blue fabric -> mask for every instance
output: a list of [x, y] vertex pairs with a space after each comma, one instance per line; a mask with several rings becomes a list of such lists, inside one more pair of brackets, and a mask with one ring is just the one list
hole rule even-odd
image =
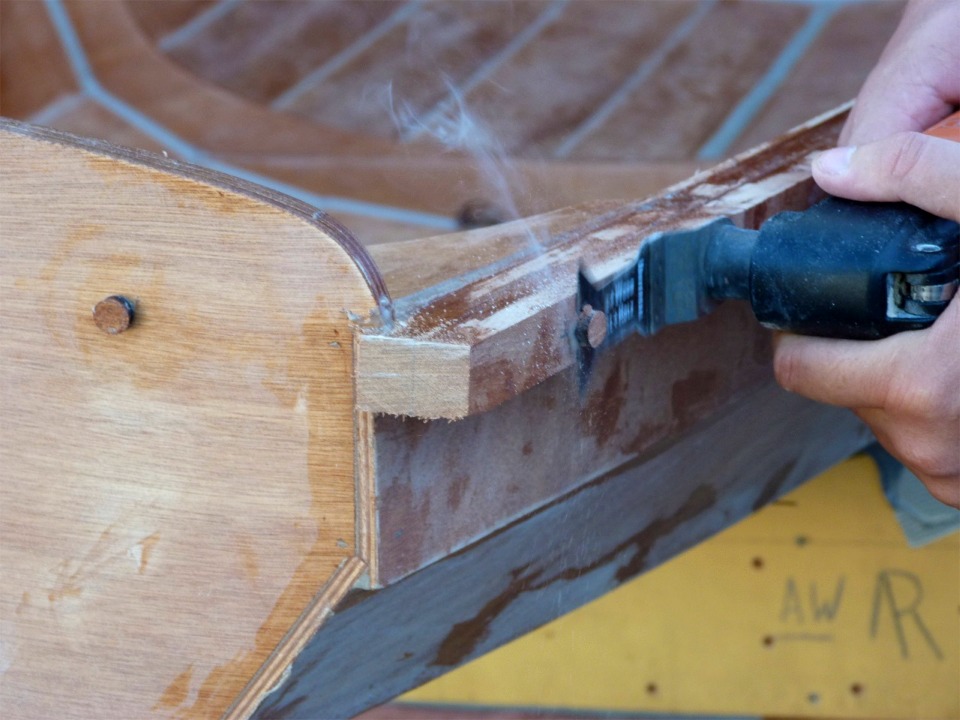
[[930, 543], [960, 529], [960, 510], [947, 506], [932, 497], [920, 480], [878, 444], [867, 449], [867, 453], [875, 460], [879, 468], [884, 491], [911, 547], [919, 547]]

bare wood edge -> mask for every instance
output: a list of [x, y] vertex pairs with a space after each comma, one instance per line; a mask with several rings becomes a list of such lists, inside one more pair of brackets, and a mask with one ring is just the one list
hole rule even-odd
[[364, 561], [356, 556], [345, 561], [278, 645], [278, 650], [267, 660], [234, 703], [223, 715], [224, 720], [241, 720], [250, 716], [266, 697], [282, 685], [291, 672], [293, 662], [346, 595], [357, 586], [368, 566]]
[[[494, 263], [395, 301], [396, 323], [386, 331], [372, 329], [359, 337], [357, 365], [358, 404], [370, 412], [434, 419], [457, 419], [492, 408], [572, 365], [577, 355], [568, 335], [576, 316], [577, 271], [584, 266], [602, 277], [630, 264], [643, 240], [656, 232], [697, 227], [718, 216], [730, 217], [735, 223], [752, 228], [765, 219], [775, 201], [813, 193], [808, 157], [831, 144], [849, 107], [849, 103], [806, 122], [780, 137], [671, 187], [651, 200], [612, 206], [608, 203], [587, 204], [509, 224], [499, 230], [501, 246], [514, 252]], [[472, 249], [497, 231], [460, 233], [393, 245], [390, 256], [401, 264], [383, 273], [437, 276], [428, 269], [431, 261], [450, 266], [452, 257], [468, 259]], [[440, 393], [424, 392], [424, 379], [442, 378], [446, 386]], [[531, 247], [531, 237], [538, 238], [540, 247]]]
[[379, 554], [377, 548], [377, 539], [379, 535], [376, 510], [376, 464], [374, 418], [373, 413], [357, 410], [356, 415], [356, 505], [356, 550], [360, 557], [366, 560], [367, 568], [367, 585], [374, 586], [379, 585]]

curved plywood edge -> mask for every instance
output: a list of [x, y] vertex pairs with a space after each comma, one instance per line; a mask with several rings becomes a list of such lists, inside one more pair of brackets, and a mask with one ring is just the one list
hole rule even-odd
[[[1, 259], [0, 352], [3, 422], [0, 432], [0, 628], [0, 704], [11, 717], [204, 717], [248, 714], [363, 571], [370, 551], [368, 499], [354, 479], [369, 452], [357, 447], [364, 415], [355, 411], [353, 338], [358, 322], [376, 322], [385, 292], [375, 267], [344, 230], [307, 206], [242, 182], [158, 157], [5, 121], [0, 124], [0, 255]], [[102, 331], [112, 320], [91, 310], [107, 297], [120, 295], [135, 306], [132, 325], [117, 335]]]
[[[604, 278], [634, 262], [641, 242], [652, 234], [696, 227], [718, 217], [728, 217], [741, 226], [754, 228], [779, 211], [808, 207], [819, 193], [810, 177], [809, 156], [834, 144], [847, 110], [847, 105], [813, 120], [778, 139], [673, 186], [648, 201], [624, 203], [594, 202], [479, 232], [454, 234], [427, 241], [408, 241], [377, 255], [388, 284], [399, 287], [396, 277], [429, 278], [437, 283], [429, 287], [409, 285], [414, 294], [396, 301], [396, 321], [387, 332], [373, 331], [358, 338], [358, 403], [366, 411], [415, 417], [455, 419], [489, 410], [578, 362], [573, 334], [580, 308], [576, 307], [578, 272], [582, 269]], [[443, 279], [432, 267], [470, 266], [473, 254], [492, 257], [479, 247], [494, 239], [496, 261], [457, 277]], [[444, 378], [439, 385], [430, 385], [430, 378]]]

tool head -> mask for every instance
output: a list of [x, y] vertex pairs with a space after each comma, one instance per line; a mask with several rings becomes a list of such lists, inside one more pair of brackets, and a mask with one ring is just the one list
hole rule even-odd
[[[635, 261], [616, 273], [598, 279], [581, 269], [579, 280], [579, 307], [588, 304], [606, 315], [608, 324], [606, 344], [613, 343], [633, 331], [649, 336], [667, 325], [691, 321], [703, 316], [716, 306], [715, 297], [742, 297], [746, 271], [749, 267], [749, 253], [756, 232], [737, 229], [727, 218], [718, 218], [696, 228], [655, 233], [644, 240]], [[717, 246], [728, 249], [747, 248], [744, 252], [718, 263], [714, 258]], [[726, 287], [725, 293], [715, 289], [717, 285]], [[718, 274], [717, 267], [726, 269]], [[707, 263], [708, 253], [712, 262]]]

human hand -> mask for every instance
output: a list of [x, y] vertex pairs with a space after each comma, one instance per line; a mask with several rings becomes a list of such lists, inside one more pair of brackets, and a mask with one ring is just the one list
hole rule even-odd
[[912, 0], [906, 8], [900, 24], [888, 43], [879, 61], [864, 83], [839, 138], [839, 146], [860, 145], [882, 139], [899, 132], [925, 130], [953, 111], [960, 102], [960, 44], [957, 40], [960, 26], [960, 4], [955, 0]]
[[[954, 40], [960, 23], [960, 2], [913, 1], [877, 66], [863, 87], [841, 137], [842, 147], [822, 153], [813, 164], [814, 180], [830, 194], [862, 201], [904, 201], [946, 218], [960, 221], [960, 143], [918, 134], [960, 104], [960, 44]], [[906, 332], [879, 341], [851, 341], [783, 335], [776, 340], [775, 369], [779, 382], [787, 389], [819, 401], [851, 408], [874, 432], [880, 443], [919, 477], [934, 496], [945, 503], [960, 508], [960, 300], [954, 299], [935, 324], [925, 330]]]

